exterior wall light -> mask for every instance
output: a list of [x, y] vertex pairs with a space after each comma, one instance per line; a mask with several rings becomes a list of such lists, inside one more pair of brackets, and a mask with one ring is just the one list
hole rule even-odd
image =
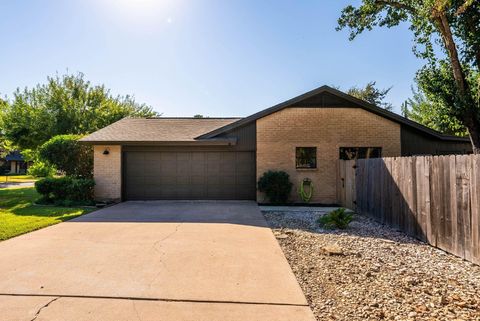
[[108, 155], [109, 154], [109, 150], [107, 149], [106, 148], [103, 152], [103, 155]]

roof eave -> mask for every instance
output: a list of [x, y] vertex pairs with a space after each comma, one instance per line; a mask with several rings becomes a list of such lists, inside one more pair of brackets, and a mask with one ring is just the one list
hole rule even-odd
[[168, 146], [234, 146], [237, 142], [236, 138], [229, 138], [227, 139], [208, 139], [185, 141], [118, 141], [96, 140], [80, 140], [81, 143], [91, 145], [129, 145]]
[[468, 142], [470, 141], [468, 137], [462, 137], [446, 135], [415, 122], [397, 114], [342, 92], [338, 90], [325, 85], [318, 88], [263, 110], [235, 122], [219, 128], [197, 137], [197, 139], [209, 139], [233, 129], [242, 126], [294, 104], [318, 94], [325, 92], [341, 97], [371, 112], [403, 125], [409, 126], [429, 135], [433, 136], [438, 139], [443, 140], [464, 142]]

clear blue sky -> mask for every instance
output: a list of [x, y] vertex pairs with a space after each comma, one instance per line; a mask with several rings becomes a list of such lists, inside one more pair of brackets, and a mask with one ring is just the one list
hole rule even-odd
[[400, 104], [410, 96], [415, 73], [422, 63], [411, 52], [412, 36], [405, 26], [392, 29], [378, 29], [363, 34], [351, 43], [346, 31], [335, 32], [336, 21], [343, 6], [359, 1], [335, 0], [307, 1], [189, 0], [25, 0], [25, 1], [0, 1], [0, 95], [11, 97], [14, 90], [44, 82], [47, 76], [67, 72], [81, 72], [94, 83], [103, 83], [116, 94], [134, 94], [137, 101], [147, 103], [166, 116], [192, 116], [197, 113], [209, 116], [245, 116], [325, 84], [339, 86], [343, 89], [375, 80], [380, 87], [393, 87], [388, 97], [398, 113]]

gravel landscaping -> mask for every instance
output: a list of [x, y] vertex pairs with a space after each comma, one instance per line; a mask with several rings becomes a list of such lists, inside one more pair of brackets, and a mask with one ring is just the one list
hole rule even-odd
[[263, 211], [264, 215], [275, 234], [298, 280], [315, 315], [317, 320], [480, 320], [480, 267], [443, 252], [365, 217], [356, 215], [349, 228], [343, 231], [330, 231], [319, 228], [315, 220], [326, 212], [320, 208], [309, 211]]

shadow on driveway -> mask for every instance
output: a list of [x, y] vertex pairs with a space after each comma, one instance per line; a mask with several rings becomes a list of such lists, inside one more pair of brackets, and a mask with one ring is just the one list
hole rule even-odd
[[69, 223], [82, 222], [131, 222], [140, 223], [144, 222], [177, 223], [218, 223], [235, 224], [262, 227], [268, 227], [268, 226], [257, 204], [252, 201], [129, 201], [105, 208], [69, 221]]

